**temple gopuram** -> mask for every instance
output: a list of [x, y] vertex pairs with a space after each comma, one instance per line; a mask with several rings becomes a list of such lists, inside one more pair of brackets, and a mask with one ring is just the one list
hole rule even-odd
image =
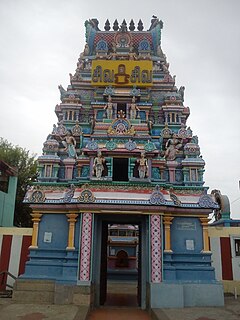
[[[60, 101], [55, 108], [57, 120], [43, 145], [43, 153], [38, 159], [39, 180], [30, 186], [24, 201], [32, 207], [33, 234], [29, 260], [24, 275], [17, 280], [15, 297], [22, 283], [35, 283], [36, 291], [40, 283], [46, 283], [54, 289], [45, 296], [47, 302], [60, 303], [68, 296], [68, 303], [87, 303], [95, 308], [104, 304], [107, 298], [107, 256], [113, 261], [117, 255], [117, 244], [111, 247], [111, 255], [107, 251], [109, 225], [133, 225], [138, 231], [137, 249], [137, 302], [142, 309], [167, 307], [218, 306], [224, 304], [222, 284], [215, 280], [215, 271], [211, 264], [211, 253], [209, 245], [208, 228], [209, 217], [214, 211], [219, 213], [223, 204], [221, 193], [216, 190], [209, 193], [203, 179], [205, 163], [201, 155], [198, 139], [187, 123], [190, 110], [184, 103], [184, 85], [178, 88], [175, 84], [175, 77], [170, 74], [168, 61], [161, 48], [162, 21], [153, 16], [149, 27], [146, 31], [141, 20], [135, 25], [134, 21], [118, 23], [116, 19], [111, 27], [108, 19], [103, 30], [99, 30], [98, 19], [91, 19], [85, 22], [86, 45], [78, 60], [75, 73], [70, 74], [70, 83], [67, 88], [59, 85]], [[127, 257], [126, 251], [122, 256]]]

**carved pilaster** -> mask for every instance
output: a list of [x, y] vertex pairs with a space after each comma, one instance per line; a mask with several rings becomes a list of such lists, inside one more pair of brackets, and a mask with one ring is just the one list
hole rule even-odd
[[79, 280], [82, 281], [90, 281], [90, 277], [91, 257], [92, 237], [92, 231], [93, 215], [90, 213], [83, 213], [82, 217], [81, 232], [81, 242], [80, 261], [80, 265]]
[[176, 179], [175, 174], [176, 172], [176, 168], [178, 165], [177, 161], [167, 161], [167, 166], [169, 170], [169, 182], [171, 183], [175, 183]]
[[165, 232], [165, 247], [164, 252], [172, 252], [171, 247], [171, 230], [170, 230], [173, 218], [174, 217], [169, 216], [165, 216], [163, 217], [163, 221]]
[[210, 252], [209, 243], [208, 226], [208, 222], [211, 220], [207, 217], [203, 217], [205, 218], [199, 218], [201, 222], [203, 233], [203, 248], [202, 252]]
[[71, 214], [66, 214], [67, 218], [68, 217], [69, 226], [68, 239], [68, 245], [66, 249], [67, 250], [75, 250], [74, 242], [75, 230], [75, 224], [77, 220], [78, 214], [70, 213]]
[[65, 168], [65, 179], [68, 180], [72, 180], [73, 178], [73, 171], [75, 163], [75, 159], [69, 158], [64, 159], [63, 161]]
[[162, 280], [162, 258], [161, 237], [161, 216], [156, 214], [150, 216], [150, 227], [151, 247], [151, 281], [155, 283], [160, 283]]
[[38, 236], [39, 224], [41, 220], [42, 214], [38, 213], [37, 214], [36, 212], [31, 214], [33, 223], [33, 228], [32, 239], [32, 243], [30, 247], [31, 248], [38, 248]]

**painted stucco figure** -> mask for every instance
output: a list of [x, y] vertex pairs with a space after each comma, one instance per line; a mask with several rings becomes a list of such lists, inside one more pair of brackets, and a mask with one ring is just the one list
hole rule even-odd
[[175, 160], [177, 151], [182, 147], [182, 145], [179, 139], [178, 139], [176, 134], [173, 134], [171, 138], [167, 140], [166, 144], [165, 159], [170, 160]]
[[141, 111], [140, 110], [137, 106], [135, 102], [135, 97], [133, 97], [132, 100], [132, 102], [130, 106], [130, 119], [136, 119], [137, 115], [137, 111]]
[[108, 99], [108, 101], [104, 109], [106, 110], [107, 116], [108, 119], [112, 119], [113, 113], [113, 105], [111, 96], [109, 94]]
[[138, 166], [138, 171], [140, 180], [141, 179], [143, 179], [148, 176], [148, 163], [146, 158], [145, 157], [145, 153], [143, 152], [142, 151], [140, 159], [137, 160]]
[[93, 175], [94, 175], [99, 179], [101, 178], [103, 173], [104, 167], [105, 159], [102, 155], [101, 151], [98, 151], [97, 156], [94, 160], [93, 169]]
[[64, 144], [65, 149], [68, 153], [69, 158], [76, 158], [77, 154], [76, 153], [76, 141], [74, 137], [72, 136], [70, 131], [68, 131], [67, 134], [63, 140], [61, 137], [62, 141], [63, 146]]

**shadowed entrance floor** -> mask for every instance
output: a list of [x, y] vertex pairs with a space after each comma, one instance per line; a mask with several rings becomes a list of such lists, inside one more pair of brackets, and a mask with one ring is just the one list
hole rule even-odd
[[125, 320], [129, 319], [134, 320], [151, 320], [150, 316], [147, 312], [140, 309], [130, 308], [100, 308], [91, 312], [87, 320]]
[[104, 306], [129, 307], [138, 307], [137, 298], [136, 294], [130, 294], [112, 293], [108, 293], [107, 295], [107, 299], [104, 305]]
[[136, 320], [150, 320], [151, 318], [149, 314], [146, 311], [142, 310], [138, 307], [137, 290], [137, 282], [113, 281], [108, 281], [107, 298], [105, 303], [103, 307], [93, 310], [87, 318], [87, 320], [129, 320], [127, 319]]
[[130, 307], [137, 308], [139, 307], [138, 303], [137, 290], [137, 282], [135, 281], [113, 281], [109, 280], [107, 283], [107, 294], [105, 304], [104, 302], [104, 307]]

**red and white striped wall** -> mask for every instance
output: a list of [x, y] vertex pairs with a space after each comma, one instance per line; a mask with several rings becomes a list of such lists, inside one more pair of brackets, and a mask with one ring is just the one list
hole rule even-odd
[[[28, 259], [29, 249], [28, 249], [31, 244], [32, 234], [32, 228], [10, 228], [0, 227], [0, 273], [3, 271], [7, 271], [17, 277], [24, 273], [25, 268], [25, 264]], [[9, 276], [7, 278], [7, 284], [12, 286], [15, 280]], [[6, 288], [2, 280], [2, 276], [0, 276], [0, 291]]]
[[236, 255], [235, 240], [240, 238], [240, 227], [229, 227], [213, 226], [209, 228], [210, 245], [212, 254], [212, 264], [215, 269], [216, 279], [221, 280], [240, 281], [240, 256]]
[[[209, 231], [210, 245], [212, 253], [212, 264], [215, 269], [216, 277], [217, 280], [223, 280], [229, 282], [234, 282], [234, 287], [237, 281], [240, 283], [240, 256], [237, 256], [235, 250], [235, 239], [240, 239], [240, 227], [230, 227], [212, 226], [208, 228]], [[25, 264], [28, 259], [29, 249], [28, 249], [31, 244], [32, 234], [32, 228], [10, 228], [0, 227], [0, 273], [3, 271], [7, 271], [17, 277], [25, 272]], [[7, 279], [7, 284], [12, 286], [15, 280], [8, 276]], [[0, 291], [5, 289], [5, 285], [2, 282], [2, 276], [0, 276]], [[240, 293], [240, 286], [239, 291]]]

